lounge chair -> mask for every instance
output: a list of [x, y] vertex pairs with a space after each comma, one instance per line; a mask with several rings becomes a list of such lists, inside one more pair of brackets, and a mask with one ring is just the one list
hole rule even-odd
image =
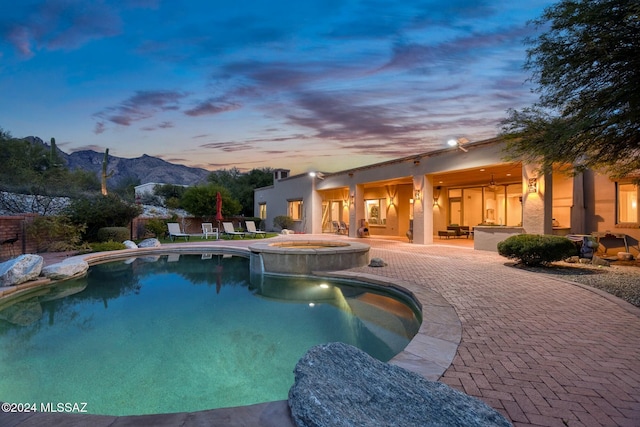
[[343, 234], [347, 235], [349, 233], [347, 224], [343, 221], [341, 221], [339, 227], [338, 234]]
[[233, 238], [236, 236], [241, 236], [239, 237], [244, 238], [245, 234], [244, 232], [240, 232], [236, 231], [235, 230], [232, 223], [230, 222], [223, 222], [223, 230], [224, 228], [223, 234], [229, 236]]
[[176, 237], [184, 237], [186, 242], [190, 239], [190, 235], [181, 231], [180, 226], [178, 223], [167, 223], [168, 229], [169, 237], [171, 241], [174, 241]]
[[245, 221], [246, 228], [247, 232], [248, 235], [249, 233], [252, 237], [259, 236], [260, 236], [264, 238], [266, 236], [266, 232], [265, 231], [261, 231], [256, 229], [256, 226], [254, 221]]
[[219, 238], [218, 229], [213, 227], [212, 223], [202, 223], [201, 225], [204, 239], [208, 239], [209, 236], [211, 236], [215, 235], [216, 240]]

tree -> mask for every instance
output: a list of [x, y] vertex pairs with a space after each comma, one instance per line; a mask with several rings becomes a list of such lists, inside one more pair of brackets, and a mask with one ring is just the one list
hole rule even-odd
[[640, 3], [627, 0], [563, 0], [557, 4], [546, 9], [541, 17], [532, 23], [544, 32], [535, 38], [526, 40], [531, 45], [524, 68], [532, 72], [531, 80], [539, 86], [534, 90], [540, 94], [539, 101], [532, 106], [521, 111], [509, 110], [507, 119], [503, 122], [502, 135], [507, 141], [506, 149], [509, 157], [540, 163], [546, 172], [555, 164], [571, 164], [576, 172], [589, 168], [600, 170], [615, 178], [620, 178], [640, 169], [640, 52]]
[[232, 195], [230, 191], [224, 187], [214, 184], [208, 184], [208, 185], [189, 187], [182, 196], [182, 206], [191, 214], [198, 217], [213, 218], [216, 213], [217, 192], [220, 192], [223, 200], [222, 207], [222, 214], [226, 217], [236, 215], [241, 211], [241, 205]]
[[209, 182], [222, 186], [228, 189], [241, 204], [241, 213], [246, 216], [253, 216], [254, 212], [254, 189], [267, 186], [273, 184], [273, 170], [270, 168], [254, 169], [246, 173], [241, 173], [236, 167], [229, 170], [220, 170], [212, 172], [208, 178]]

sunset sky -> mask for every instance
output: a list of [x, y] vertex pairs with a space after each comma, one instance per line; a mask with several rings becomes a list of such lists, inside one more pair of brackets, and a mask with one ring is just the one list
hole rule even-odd
[[48, 142], [52, 136], [64, 152], [91, 149], [122, 157], [156, 156], [172, 162], [214, 170], [236, 167], [242, 170], [264, 167], [292, 169], [292, 173], [320, 170], [331, 172], [446, 147], [447, 139], [463, 137], [475, 141], [495, 136], [508, 108], [523, 108], [538, 99], [527, 82], [528, 75], [522, 68], [527, 53], [523, 38], [534, 35], [534, 28], [525, 24], [555, 2], [547, 0], [361, 0], [222, 1], [94, 0], [0, 1], [0, 127], [15, 137], [37, 136]]

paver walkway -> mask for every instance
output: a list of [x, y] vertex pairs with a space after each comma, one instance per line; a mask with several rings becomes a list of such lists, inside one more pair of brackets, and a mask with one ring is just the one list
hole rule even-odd
[[[370, 239], [371, 256], [382, 258], [389, 265], [381, 268], [362, 267], [350, 271], [379, 275], [433, 289], [443, 296], [456, 310], [462, 324], [462, 339], [452, 364], [439, 380], [482, 400], [501, 412], [517, 426], [640, 426], [640, 310], [613, 297], [559, 280], [506, 266], [506, 259], [494, 253], [440, 245], [416, 245], [394, 241]], [[277, 425], [277, 412], [284, 410], [279, 407], [271, 413], [273, 419], [260, 425]], [[233, 415], [225, 413], [232, 425], [246, 425], [232, 422]], [[251, 243], [238, 241], [231, 244], [241, 246]], [[171, 425], [171, 416], [161, 424]]]

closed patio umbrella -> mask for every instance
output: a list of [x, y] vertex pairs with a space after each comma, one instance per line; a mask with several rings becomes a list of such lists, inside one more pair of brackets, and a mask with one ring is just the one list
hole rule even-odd
[[222, 210], [222, 197], [220, 193], [221, 192], [217, 192], [216, 199], [216, 214], [215, 218], [218, 222], [218, 230], [220, 230], [220, 223], [223, 219]]

